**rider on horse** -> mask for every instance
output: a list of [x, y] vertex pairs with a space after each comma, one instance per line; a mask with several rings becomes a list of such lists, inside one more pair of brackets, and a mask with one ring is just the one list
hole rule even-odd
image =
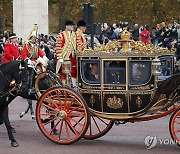
[[17, 38], [16, 34], [12, 33], [14, 34], [10, 34], [9, 41], [9, 43], [7, 43], [4, 49], [4, 56], [2, 58], [2, 64], [7, 63], [5, 62], [9, 62], [13, 60], [20, 59], [20, 55], [18, 47], [19, 46], [15, 43], [17, 43]]
[[37, 40], [38, 34], [37, 32], [38, 28], [37, 24], [35, 24], [31, 33], [28, 40], [26, 42], [22, 50], [22, 59], [26, 61], [27, 61], [27, 63], [29, 74], [29, 79], [28, 94], [34, 93], [34, 89], [32, 88], [33, 86], [34, 70], [36, 64], [41, 63], [45, 66], [47, 66], [48, 59], [45, 55], [45, 54], [38, 46], [36, 42]]

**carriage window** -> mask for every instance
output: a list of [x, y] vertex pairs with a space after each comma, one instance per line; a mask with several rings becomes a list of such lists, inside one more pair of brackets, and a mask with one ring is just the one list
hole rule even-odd
[[124, 61], [105, 61], [104, 64], [104, 83], [107, 84], [125, 84], [126, 82], [126, 62]]
[[161, 64], [161, 70], [162, 74], [159, 76], [158, 77], [159, 80], [163, 80], [169, 78], [172, 74], [172, 59], [169, 57], [162, 57], [160, 58]]
[[99, 61], [83, 61], [82, 64], [82, 74], [83, 78], [87, 83], [98, 84], [100, 83], [100, 65]]
[[133, 85], [139, 85], [147, 83], [150, 79], [151, 75], [151, 62], [142, 62], [136, 61], [138, 62], [132, 61], [134, 62], [130, 62], [130, 84]]

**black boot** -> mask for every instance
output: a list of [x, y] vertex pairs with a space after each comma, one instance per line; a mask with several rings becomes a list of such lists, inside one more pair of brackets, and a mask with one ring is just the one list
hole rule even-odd
[[34, 69], [29, 67], [28, 69], [29, 73], [29, 82], [28, 95], [34, 94], [35, 92], [33, 87], [34, 75]]

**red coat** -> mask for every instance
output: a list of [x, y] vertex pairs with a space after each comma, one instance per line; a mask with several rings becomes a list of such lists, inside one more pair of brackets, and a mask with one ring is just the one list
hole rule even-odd
[[[26, 45], [25, 44], [22, 50], [22, 58], [24, 61], [27, 57], [30, 58], [28, 57], [29, 51], [27, 49]], [[46, 55], [44, 53], [39, 47], [38, 49], [38, 56], [42, 57]], [[31, 60], [35, 60], [37, 59], [32, 59], [31, 57]]]
[[20, 55], [19, 51], [18, 46], [10, 43], [7, 43], [4, 49], [4, 56], [2, 58], [2, 64], [8, 62], [9, 62], [15, 59], [20, 59]]
[[150, 36], [150, 32], [149, 31], [145, 29], [146, 30], [143, 30], [140, 34], [142, 42], [146, 43], [144, 44], [149, 44], [150, 42], [149, 43]]

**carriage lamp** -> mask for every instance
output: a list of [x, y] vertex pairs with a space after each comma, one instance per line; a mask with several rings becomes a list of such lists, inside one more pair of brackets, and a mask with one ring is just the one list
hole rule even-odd
[[71, 62], [69, 59], [64, 59], [64, 61], [62, 63], [62, 71], [65, 75], [66, 73], [66, 83], [64, 84], [69, 85], [70, 81], [69, 83], [69, 75], [71, 72], [71, 67], [72, 69]]
[[153, 59], [152, 64], [152, 75], [154, 75], [154, 87], [157, 88], [158, 78], [159, 75], [161, 75], [161, 67], [160, 69], [161, 64], [160, 59], [159, 61], [158, 57], [155, 57], [155, 59]]
[[63, 63], [62, 64], [62, 72], [67, 75], [71, 73], [71, 61], [68, 59], [64, 59]]

